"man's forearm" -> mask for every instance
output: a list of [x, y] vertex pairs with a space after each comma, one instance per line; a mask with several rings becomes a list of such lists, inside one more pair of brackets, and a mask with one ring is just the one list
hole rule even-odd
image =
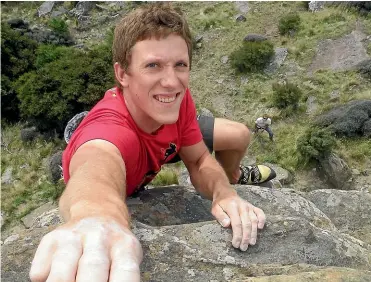
[[207, 154], [201, 158], [197, 164], [193, 165], [188, 168], [190, 173], [192, 183], [195, 187], [198, 192], [199, 192], [205, 197], [211, 200], [217, 196], [222, 193], [236, 193], [234, 189], [232, 188], [226, 175], [223, 169], [217, 161], [209, 154]]
[[99, 178], [88, 170], [82, 167], [73, 175], [69, 181], [65, 191], [61, 197], [59, 202], [60, 212], [65, 221], [74, 220], [89, 217], [109, 217], [114, 219], [125, 226], [129, 226], [129, 215], [127, 207], [122, 196], [123, 192], [121, 191], [125, 186], [122, 182], [122, 187], [117, 187], [118, 183], [111, 180], [109, 175], [103, 178], [101, 174]]

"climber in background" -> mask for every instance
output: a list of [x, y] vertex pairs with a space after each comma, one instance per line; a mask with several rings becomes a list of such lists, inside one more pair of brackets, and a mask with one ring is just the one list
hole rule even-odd
[[273, 135], [274, 135], [270, 127], [271, 123], [271, 118], [269, 118], [267, 114], [262, 115], [264, 116], [258, 118], [255, 122], [254, 134], [259, 132], [259, 130], [267, 131], [269, 135], [269, 138], [272, 142], [273, 140]]

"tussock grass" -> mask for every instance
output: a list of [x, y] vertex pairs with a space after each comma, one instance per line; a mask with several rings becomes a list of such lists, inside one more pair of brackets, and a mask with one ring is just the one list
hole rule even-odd
[[155, 178], [151, 183], [154, 186], [164, 186], [174, 184], [179, 184], [178, 180], [177, 171], [170, 167], [164, 167], [158, 174]]
[[11, 184], [1, 184], [1, 209], [5, 216], [6, 220], [4, 226], [6, 228], [14, 224], [18, 223], [21, 218], [37, 207], [51, 200], [55, 200], [59, 197], [64, 185], [62, 182], [56, 185], [52, 183], [48, 180], [47, 173], [48, 157], [52, 155], [57, 150], [63, 148], [63, 142], [57, 139], [51, 142], [47, 142], [41, 139], [38, 139], [31, 143], [25, 144], [20, 140], [20, 135], [21, 125], [7, 126], [2, 124], [1, 168], [2, 174], [7, 168], [12, 167], [12, 176], [13, 180]]

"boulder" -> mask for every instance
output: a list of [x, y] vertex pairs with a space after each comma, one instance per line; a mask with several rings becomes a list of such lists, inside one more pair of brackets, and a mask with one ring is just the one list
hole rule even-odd
[[49, 176], [51, 180], [53, 183], [57, 183], [62, 177], [63, 176], [62, 163], [62, 159], [63, 151], [58, 151], [58, 152], [54, 154], [50, 157], [49, 164]]
[[350, 137], [365, 136], [364, 134], [365, 129], [364, 125], [366, 122], [366, 134], [368, 134], [367, 127], [368, 122], [371, 118], [371, 100], [354, 100], [344, 105], [336, 107], [325, 114], [321, 115], [317, 118], [316, 123], [317, 124], [323, 127], [326, 127], [337, 135], [342, 136]]
[[39, 7], [38, 12], [38, 16], [40, 17], [44, 16], [48, 14], [52, 11], [53, 7], [54, 7], [55, 1], [46, 1]]
[[30, 127], [21, 129], [20, 134], [20, 139], [23, 141], [21, 142], [25, 142], [25, 143], [33, 141], [35, 138], [39, 136], [39, 133], [36, 127], [32, 126], [34, 127]]
[[[370, 201], [366, 198], [359, 202], [360, 206], [356, 210], [352, 204], [364, 196], [360, 194], [356, 196], [349, 191], [322, 190], [301, 196], [293, 190], [284, 188], [279, 190], [252, 186], [235, 186], [239, 195], [257, 206], [264, 208], [267, 218], [265, 229], [259, 231], [257, 244], [249, 247], [245, 253], [231, 247], [232, 230], [228, 228], [224, 228], [210, 216], [210, 202], [184, 187], [172, 187], [153, 188], [144, 192], [137, 198], [127, 200], [132, 217], [132, 229], [142, 244], [144, 257], [141, 267], [141, 281], [162, 281], [166, 282], [197, 281], [304, 281], [305, 277], [313, 278], [320, 277], [320, 281], [332, 282], [331, 277], [349, 277], [349, 281], [367, 281], [370, 277], [370, 263], [371, 247], [362, 241], [342, 232], [340, 218], [344, 215], [347, 226], [357, 228], [363, 224], [369, 224]], [[20, 231], [14, 239], [2, 247], [2, 281], [28, 281], [28, 271], [36, 249], [42, 237], [57, 225], [47, 227], [35, 228]], [[302, 196], [314, 199], [332, 217], [336, 224], [312, 202]], [[346, 215], [351, 210], [354, 215], [363, 212], [365, 217], [358, 216], [359, 223], [351, 224], [352, 213]], [[351, 199], [348, 205], [336, 204], [341, 196], [344, 203]], [[331, 214], [331, 206], [334, 210]]]
[[352, 174], [350, 169], [346, 162], [334, 153], [332, 153], [326, 157], [319, 160], [320, 165], [321, 167], [319, 171], [322, 177], [324, 177], [330, 185], [337, 189], [342, 189], [346, 190], [351, 189], [351, 185], [350, 181]]
[[288, 52], [287, 48], [275, 48], [275, 53], [271, 60], [267, 66], [264, 70], [265, 73], [268, 74], [272, 74], [278, 70], [279, 68], [283, 63], [287, 56]]
[[253, 34], [248, 34], [244, 39], [244, 41], [253, 42], [259, 42], [264, 41], [268, 39], [266, 36], [258, 34], [255, 34], [251, 33]]

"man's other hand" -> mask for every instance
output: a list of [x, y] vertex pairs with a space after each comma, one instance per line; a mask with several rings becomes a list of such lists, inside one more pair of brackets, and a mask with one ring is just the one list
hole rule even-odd
[[107, 282], [140, 281], [140, 264], [142, 260], [142, 249], [140, 243], [130, 230], [111, 219], [105, 218], [92, 217], [79, 220], [75, 222], [71, 221], [59, 227], [45, 236], [41, 241], [33, 260], [30, 272], [30, 278], [32, 282], [52, 282], [56, 281], [61, 282]]
[[228, 196], [220, 196], [213, 200], [212, 213], [223, 227], [232, 227], [233, 233], [232, 245], [236, 248], [238, 248], [242, 251], [246, 251], [249, 245], [255, 245], [257, 238], [257, 228], [262, 229], [264, 226], [266, 217], [264, 213], [261, 209], [256, 207], [239, 197], [237, 194], [234, 193]]

